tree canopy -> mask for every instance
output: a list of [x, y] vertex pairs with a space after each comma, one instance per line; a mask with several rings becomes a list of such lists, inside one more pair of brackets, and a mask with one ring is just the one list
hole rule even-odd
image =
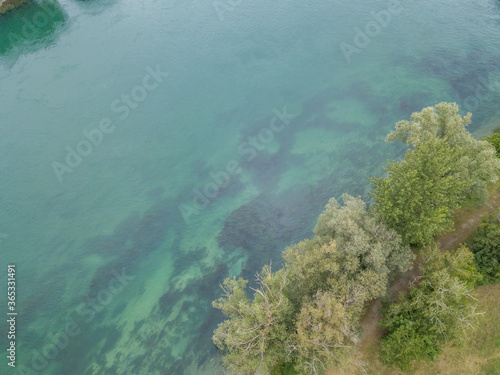
[[497, 153], [497, 157], [500, 158], [500, 133], [497, 132], [497, 133], [492, 134], [484, 139], [486, 141], [492, 144], [495, 148]]
[[433, 107], [424, 108], [421, 112], [412, 114], [410, 121], [401, 121], [396, 124], [396, 129], [387, 136], [388, 143], [398, 140], [410, 147], [402, 161], [388, 163], [386, 169], [388, 177], [371, 179], [374, 188], [372, 194], [377, 212], [381, 215], [388, 226], [398, 232], [406, 243], [424, 246], [430, 244], [435, 236], [449, 230], [452, 225], [452, 211], [468, 201], [476, 203], [485, 201], [487, 197], [486, 183], [497, 181], [500, 162], [491, 143], [475, 140], [465, 127], [470, 123], [471, 113], [464, 117], [458, 114], [458, 105], [449, 103], [441, 103]]
[[336, 242], [340, 252], [357, 256], [363, 267], [372, 269], [379, 273], [392, 275], [407, 271], [413, 261], [414, 257], [409, 247], [402, 244], [401, 236], [393, 229], [389, 229], [374, 212], [369, 212], [361, 198], [344, 194], [342, 197], [344, 205], [342, 207], [333, 197], [328, 203], [323, 212], [319, 217], [314, 231], [318, 239], [324, 241], [333, 238]]
[[393, 230], [388, 229], [374, 214], [369, 212], [361, 199], [343, 195], [344, 207], [333, 199], [328, 203], [318, 221], [313, 239], [303, 241], [286, 249], [282, 254], [286, 265], [274, 274], [267, 265], [257, 277], [257, 287], [249, 289], [253, 292], [253, 298], [248, 298], [245, 291], [248, 281], [241, 279], [225, 279], [223, 286], [223, 296], [214, 302], [214, 307], [221, 309], [228, 319], [222, 323], [214, 333], [214, 343], [225, 352], [224, 363], [235, 374], [252, 372], [257, 370], [270, 371], [285, 364], [292, 364], [300, 374], [322, 374], [331, 365], [340, 363], [348, 354], [358, 339], [357, 326], [368, 301], [385, 295], [390, 276], [405, 271], [411, 266], [414, 256], [409, 247], [402, 244], [401, 237]]
[[472, 237], [471, 251], [474, 253], [475, 262], [483, 277], [482, 284], [494, 283], [500, 281], [500, 209], [495, 212], [485, 217], [477, 231]]
[[242, 279], [226, 279], [222, 287], [223, 291], [223, 296], [213, 303], [213, 306], [221, 310], [229, 319], [220, 324], [214, 334], [213, 339], [216, 346], [228, 353], [224, 358], [225, 365], [236, 374], [244, 374], [259, 368], [270, 369], [279, 364], [282, 359], [286, 357], [286, 343], [290, 334], [288, 325], [291, 317], [292, 307], [284, 293], [284, 289], [288, 283], [288, 273], [286, 268], [272, 274], [270, 266], [265, 266], [261, 274], [257, 274], [258, 288], [251, 288], [255, 293], [252, 300], [248, 299], [245, 293], [247, 281]]
[[435, 106], [424, 108], [421, 112], [413, 113], [409, 121], [404, 120], [397, 123], [395, 129], [387, 136], [386, 141], [391, 142], [398, 140], [413, 148], [432, 139], [442, 139], [457, 153], [459, 157], [455, 166], [456, 170], [456, 177], [460, 178], [465, 170], [471, 186], [465, 192], [466, 198], [478, 203], [484, 203], [487, 196], [486, 183], [495, 182], [498, 178], [497, 173], [500, 169], [500, 162], [495, 157], [496, 151], [489, 142], [475, 139], [467, 129], [472, 117], [471, 112], [464, 116], [458, 114], [459, 108], [456, 103], [441, 102]]

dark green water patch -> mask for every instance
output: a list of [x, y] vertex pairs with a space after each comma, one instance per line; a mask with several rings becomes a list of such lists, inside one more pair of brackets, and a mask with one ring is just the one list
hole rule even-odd
[[284, 151], [281, 149], [276, 153], [270, 154], [266, 152], [260, 152], [252, 161], [244, 161], [241, 165], [243, 169], [251, 171], [254, 184], [259, 187], [262, 192], [270, 192], [276, 187], [280, 180], [283, 173], [289, 169], [291, 165], [298, 166], [303, 165], [305, 158], [299, 155], [292, 155]]
[[129, 217], [119, 224], [111, 235], [100, 235], [89, 239], [85, 245], [85, 253], [97, 253], [106, 257], [123, 255], [128, 250], [130, 250], [126, 243], [131, 241], [131, 233], [137, 229], [141, 221], [140, 215], [134, 214]]
[[421, 109], [435, 104], [432, 97], [429, 93], [416, 91], [404, 96], [399, 99], [399, 109], [398, 113], [402, 119], [408, 119], [412, 113], [420, 111]]
[[47, 48], [56, 41], [63, 24], [69, 19], [57, 1], [49, 0], [43, 0], [41, 1], [31, 1], [25, 5], [0, 17], [0, 55], [5, 55], [15, 50], [18, 55], [29, 52], [31, 53], [39, 49]]
[[106, 254], [115, 253], [119, 253], [118, 257], [110, 261], [104, 266], [98, 269], [90, 283], [87, 295], [87, 299], [95, 298], [98, 292], [107, 286], [113, 278], [116, 278], [116, 274], [126, 270], [128, 275], [132, 275], [138, 262], [160, 247], [165, 240], [168, 229], [176, 226], [179, 221], [178, 217], [179, 213], [169, 201], [165, 200], [159, 204], [154, 206], [139, 219], [134, 215], [130, 217], [120, 224], [114, 234], [107, 236], [101, 236], [97, 239], [92, 239], [90, 243], [99, 246], [94, 248]]
[[281, 224], [279, 219], [283, 212], [280, 208], [275, 206], [273, 202], [261, 196], [235, 210], [231, 214], [226, 220], [223, 228], [218, 240], [221, 247], [234, 248], [240, 247], [252, 253], [256, 252], [265, 253], [274, 250], [278, 244], [286, 242], [289, 230]]
[[420, 71], [444, 80], [449, 86], [451, 98], [458, 103], [462, 113], [473, 112], [473, 122], [469, 129], [474, 132], [484, 121], [493, 116], [498, 111], [497, 104], [500, 98], [500, 93], [492, 87], [494, 76], [500, 74], [500, 55], [487, 50], [483, 45], [476, 45], [466, 53], [450, 49], [439, 49], [433, 51], [418, 62], [417, 67]]

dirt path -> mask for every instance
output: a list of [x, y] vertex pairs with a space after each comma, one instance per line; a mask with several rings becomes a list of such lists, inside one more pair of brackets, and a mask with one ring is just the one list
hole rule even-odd
[[[486, 205], [479, 209], [461, 209], [456, 214], [455, 225], [453, 230], [437, 238], [441, 251], [448, 251], [454, 249], [461, 243], [465, 242], [470, 235], [474, 232], [481, 222], [481, 218], [484, 214], [493, 212], [498, 207], [500, 207], [500, 181], [491, 187], [490, 196]], [[378, 321], [383, 317], [379, 310], [381, 307], [381, 300], [377, 299], [372, 303], [360, 324], [363, 333], [359, 349], [362, 360], [363, 358], [363, 351], [381, 338], [382, 334], [382, 328], [378, 325]], [[419, 270], [422, 260], [419, 256], [415, 261], [413, 268], [398, 279], [390, 288], [391, 297], [396, 297], [399, 291], [406, 291], [409, 287], [409, 283], [415, 279], [419, 274]]]
[[500, 207], [500, 184], [496, 183], [496, 190], [492, 192], [488, 201], [481, 209], [473, 210], [466, 212], [456, 220], [454, 230], [443, 235], [438, 238], [438, 242], [440, 243], [440, 247], [442, 251], [447, 251], [456, 248], [460, 243], [465, 242], [472, 232], [474, 232], [481, 222], [481, 217], [485, 214], [492, 213], [496, 208]]

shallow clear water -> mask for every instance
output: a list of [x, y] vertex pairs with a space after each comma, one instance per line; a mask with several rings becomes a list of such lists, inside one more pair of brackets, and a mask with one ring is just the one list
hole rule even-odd
[[[347, 192], [369, 199], [367, 176], [381, 175], [386, 160], [401, 158], [403, 147], [382, 142], [395, 122], [428, 105], [451, 100], [474, 113], [471, 129], [478, 137], [500, 125], [500, 3], [494, 0], [452, 1], [401, 1], [389, 18], [385, 12], [376, 24], [374, 13], [387, 10], [389, 2], [369, 0], [358, 4], [347, 1], [206, 1], [63, 0], [37, 2], [0, 18], [0, 262], [2, 269], [9, 263], [17, 264], [18, 292], [17, 374], [214, 374], [223, 371], [210, 335], [223, 317], [210, 306], [219, 293], [218, 284], [226, 277], [235, 275], [249, 278], [267, 262], [279, 267], [281, 250], [289, 244], [310, 236], [317, 215], [329, 198]], [[6, 324], [0, 325], [1, 348], [6, 347]], [[358, 28], [372, 35], [355, 39]], [[0, 315], [5, 316], [6, 299], [2, 296]], [[2, 374], [7, 367], [5, 357], [1, 362]]]

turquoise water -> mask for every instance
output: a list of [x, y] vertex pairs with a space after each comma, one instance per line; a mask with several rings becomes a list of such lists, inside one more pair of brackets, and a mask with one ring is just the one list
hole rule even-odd
[[[6, 275], [7, 264], [17, 264], [17, 374], [223, 374], [211, 334], [222, 318], [210, 305], [219, 294], [218, 285], [226, 276], [251, 278], [267, 262], [280, 267], [283, 247], [310, 236], [316, 218], [329, 197], [348, 192], [369, 199], [367, 176], [382, 175], [386, 160], [401, 158], [403, 147], [382, 142], [395, 122], [428, 105], [451, 100], [474, 113], [471, 131], [480, 137], [500, 125], [500, 3], [496, 0], [393, 2], [388, 14], [389, 2], [371, 0], [358, 4], [346, 1], [204, 1], [63, 0], [35, 2], [0, 18], [0, 264]], [[0, 324], [0, 344], [7, 349], [7, 324]], [[5, 357], [0, 364], [3, 373], [12, 373]], [[5, 317], [6, 297], [2, 297], [0, 314]], [[359, 36], [358, 29], [372, 36]]]

